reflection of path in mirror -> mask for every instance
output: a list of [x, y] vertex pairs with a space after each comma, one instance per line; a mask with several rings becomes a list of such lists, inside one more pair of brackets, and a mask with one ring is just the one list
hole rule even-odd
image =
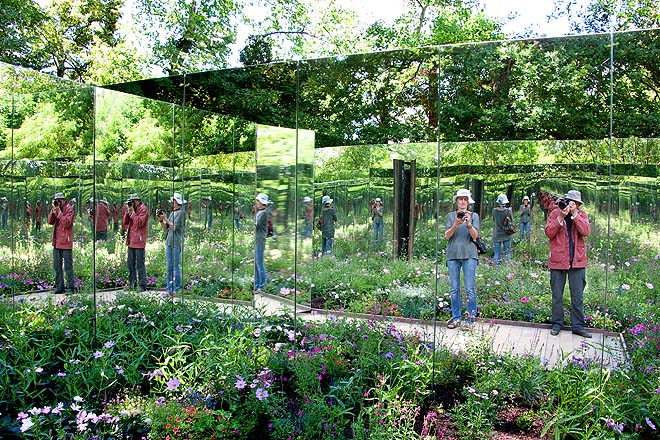
[[[558, 364], [571, 362], [596, 364], [603, 360], [603, 366], [616, 368], [626, 363], [624, 346], [620, 335], [595, 329], [589, 329], [593, 339], [585, 339], [572, 333], [570, 328], [564, 327], [558, 336], [550, 336], [550, 324], [532, 324], [523, 322], [490, 320], [477, 322], [474, 329], [467, 331], [463, 329], [447, 329], [444, 322], [439, 322], [435, 325], [436, 345], [450, 348], [455, 351], [465, 350], [475, 346], [475, 342], [485, 338], [490, 339], [491, 348], [498, 353], [509, 353], [520, 356], [530, 356], [538, 358], [545, 364], [551, 367]], [[293, 314], [293, 301], [265, 294], [254, 297], [254, 307], [268, 315]], [[313, 310], [308, 307], [298, 304], [296, 311], [298, 317], [305, 321], [320, 321], [339, 318], [350, 319], [374, 319], [372, 315], [343, 314], [335, 312]], [[402, 331], [421, 335], [422, 339], [431, 342], [434, 328], [433, 322], [404, 319], [385, 318]], [[16, 301], [48, 301], [59, 302], [82, 294], [67, 295], [45, 292], [16, 296]], [[125, 291], [97, 291], [97, 302], [110, 302]], [[171, 297], [163, 292], [149, 290], [146, 294], [169, 301]], [[230, 302], [212, 301], [203, 297], [189, 300], [210, 301], [220, 306], [233, 307]], [[180, 302], [180, 296], [176, 295], [173, 302]], [[236, 304], [237, 307], [245, 307], [245, 304]]]

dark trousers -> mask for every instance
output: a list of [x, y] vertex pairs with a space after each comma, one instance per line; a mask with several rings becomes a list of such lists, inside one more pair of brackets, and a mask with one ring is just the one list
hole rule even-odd
[[74, 289], [74, 279], [73, 268], [72, 249], [61, 249], [53, 248], [53, 266], [55, 273], [55, 292], [60, 293], [65, 292], [64, 275], [66, 272], [67, 290], [72, 292]]
[[145, 248], [132, 248], [128, 247], [127, 261], [129, 274], [129, 284], [131, 288], [135, 288], [139, 286], [140, 291], [145, 291], [147, 287], [145, 261]]
[[583, 292], [586, 285], [586, 271], [583, 267], [578, 269], [560, 270], [550, 269], [550, 281], [552, 293], [552, 327], [560, 330], [564, 322], [564, 315], [563, 294], [567, 276], [569, 283], [569, 289], [571, 297], [570, 312], [571, 326], [573, 330], [584, 330], [585, 326], [585, 322], [583, 302]]

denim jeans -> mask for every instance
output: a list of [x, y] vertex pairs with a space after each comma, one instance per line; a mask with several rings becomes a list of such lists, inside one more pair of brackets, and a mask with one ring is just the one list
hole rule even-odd
[[66, 290], [73, 292], [75, 286], [74, 281], [73, 266], [72, 249], [61, 249], [53, 248], [53, 266], [55, 274], [55, 292], [60, 293], [66, 292], [65, 291], [64, 275], [66, 274], [67, 285]]
[[520, 238], [521, 242], [525, 237], [529, 242], [530, 238], [530, 231], [531, 227], [530, 226], [530, 222], [520, 222], [519, 228], [520, 232]]
[[501, 242], [494, 242], [494, 259], [496, 265], [500, 265], [502, 261], [502, 250], [504, 254], [504, 261], [508, 263], [511, 258], [510, 253], [511, 243], [511, 239]]
[[181, 250], [182, 249], [170, 246], [166, 246], [166, 270], [167, 292], [171, 294], [181, 289], [181, 266], [180, 264]]
[[256, 245], [255, 250], [255, 267], [254, 286], [255, 290], [263, 290], [266, 282], [266, 272], [264, 262], [264, 258], [265, 246]]
[[304, 231], [302, 236], [303, 240], [304, 238], [308, 238], [312, 236], [312, 225], [311, 221], [306, 220], [304, 224]]
[[330, 254], [332, 253], [333, 243], [333, 238], [322, 238], [322, 254]]
[[462, 268], [463, 274], [464, 286], [467, 296], [467, 311], [469, 315], [468, 322], [472, 322], [477, 314], [477, 306], [475, 280], [478, 261], [476, 258], [463, 259], [447, 260], [447, 264], [450, 282], [450, 295], [452, 315], [452, 319], [461, 319], [462, 315], [462, 302], [460, 292], [460, 273]]
[[384, 230], [384, 224], [382, 223], [374, 223], [374, 243], [377, 244], [383, 240]]

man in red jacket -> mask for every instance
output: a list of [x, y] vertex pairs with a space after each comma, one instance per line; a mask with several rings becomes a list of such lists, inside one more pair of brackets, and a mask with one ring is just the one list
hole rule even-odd
[[[54, 196], [50, 212], [47, 219], [47, 223], [54, 226], [52, 235], [53, 255], [53, 265], [55, 273], [55, 289], [54, 293], [58, 294], [65, 293], [72, 293], [74, 289], [73, 258], [72, 259], [73, 237], [73, 231], [74, 211], [72, 206], [67, 203], [66, 199], [62, 193], [58, 192]], [[67, 287], [65, 291], [64, 278], [64, 271], [66, 274]]]
[[130, 288], [135, 288], [139, 286], [139, 291], [146, 291], [147, 287], [145, 261], [145, 251], [147, 238], [149, 214], [148, 209], [141, 201], [140, 197], [136, 194], [132, 194], [129, 198], [126, 211], [123, 218], [123, 222], [127, 227], [126, 243], [128, 247], [127, 262], [129, 273], [129, 284]]
[[95, 240], [100, 241], [107, 241], [108, 237], [108, 233], [109, 221], [111, 214], [109, 204], [105, 198], [101, 198], [96, 204], [93, 212], [89, 212], [93, 218], [95, 230]]
[[591, 334], [586, 331], [583, 302], [583, 293], [586, 283], [587, 252], [584, 238], [590, 234], [590, 225], [588, 217], [585, 212], [579, 209], [582, 204], [581, 192], [571, 189], [563, 198], [559, 198], [557, 204], [548, 216], [544, 234], [550, 239], [550, 256], [548, 262], [552, 295], [552, 335], [558, 335], [564, 322], [563, 294], [567, 275], [571, 297], [570, 315], [572, 332], [577, 335], [587, 338], [591, 338]]

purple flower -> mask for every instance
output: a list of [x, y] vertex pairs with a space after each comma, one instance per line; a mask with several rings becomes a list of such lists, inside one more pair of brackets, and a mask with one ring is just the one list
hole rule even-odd
[[267, 391], [266, 390], [262, 388], [258, 388], [255, 393], [257, 398], [257, 399], [261, 401], [265, 399], [269, 396]]
[[95, 354], [93, 355], [95, 359], [96, 359], [100, 358], [104, 356], [104, 353], [101, 351], [97, 351], [93, 353]]
[[648, 415], [645, 419], [645, 420], [647, 424], [652, 430], [656, 430], [656, 426], [653, 423], [649, 418]]
[[236, 389], [244, 389], [247, 384], [243, 377], [236, 375], [237, 380], [235, 386]]
[[522, 299], [521, 297], [521, 302], [523, 303], [527, 303], [531, 301], [531, 298], [527, 297], [523, 297]]
[[172, 378], [166, 383], [168, 391], [176, 391], [178, 388], [181, 382], [176, 378]]
[[115, 342], [111, 340], [104, 343], [104, 348], [108, 349], [114, 346], [115, 344]]

